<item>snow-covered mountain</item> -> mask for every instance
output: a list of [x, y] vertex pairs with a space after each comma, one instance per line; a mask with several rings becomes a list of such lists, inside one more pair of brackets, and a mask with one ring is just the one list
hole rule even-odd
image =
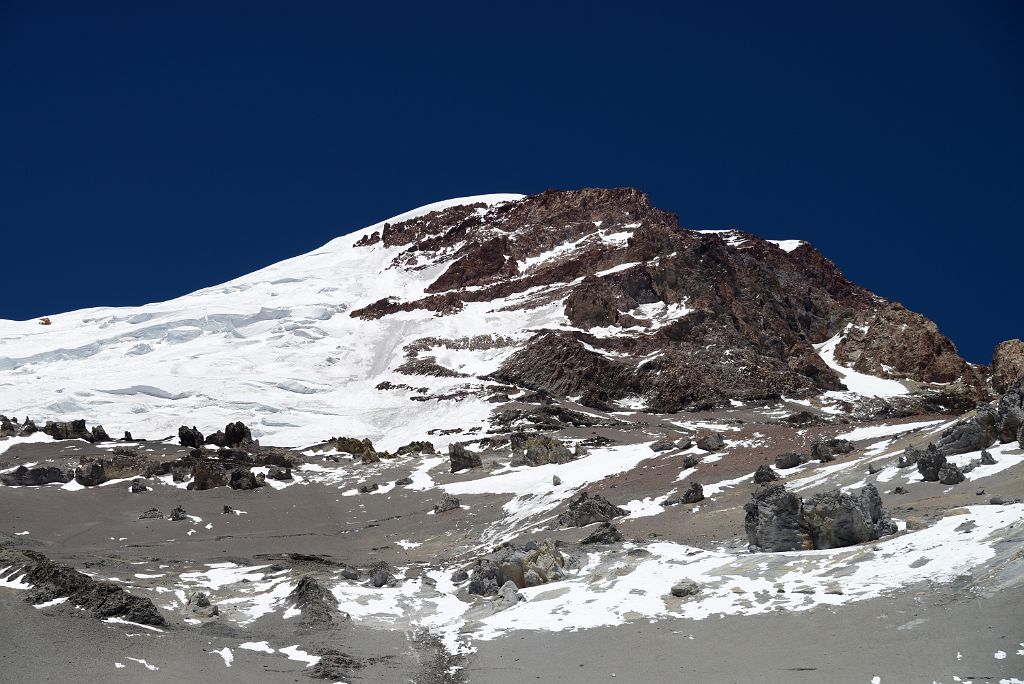
[[170, 435], [184, 422], [208, 432], [233, 420], [243, 419], [265, 443], [298, 446], [339, 434], [366, 436], [386, 449], [430, 434], [442, 445], [446, 434], [485, 432], [494, 406], [523, 388], [539, 389], [603, 409], [668, 411], [785, 395], [850, 401], [861, 396], [893, 397], [949, 383], [975, 391], [981, 381], [929, 321], [848, 282], [831, 262], [799, 240], [767, 241], [739, 231], [689, 231], [678, 227], [674, 215], [652, 208], [644, 194], [628, 189], [466, 197], [428, 205], [335, 239], [318, 250], [267, 267], [246, 276], [172, 300], [139, 307], [102, 307], [49, 316], [50, 324], [0, 320], [0, 410], [45, 420], [87, 417], [109, 429], [155, 438]]

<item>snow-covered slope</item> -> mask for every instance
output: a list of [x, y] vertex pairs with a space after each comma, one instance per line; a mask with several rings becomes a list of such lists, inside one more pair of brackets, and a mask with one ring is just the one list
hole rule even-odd
[[[0, 405], [3, 411], [47, 419], [87, 418], [115, 430], [153, 438], [174, 434], [181, 423], [195, 423], [204, 431], [212, 431], [230, 420], [245, 420], [268, 444], [303, 445], [337, 434], [364, 434], [388, 449], [423, 435], [429, 430], [480, 425], [491, 406], [473, 398], [460, 402], [411, 402], [405, 393], [375, 390], [386, 371], [403, 362], [402, 345], [423, 336], [461, 336], [474, 332], [514, 331], [559, 318], [559, 311], [486, 314], [494, 305], [479, 304], [456, 316], [438, 317], [421, 309], [372, 322], [348, 316], [350, 310], [390, 295], [416, 298], [444, 266], [415, 271], [385, 268], [398, 251], [380, 245], [355, 250], [351, 244], [383, 226], [383, 222], [334, 240], [311, 253], [283, 261], [240, 278], [169, 301], [137, 307], [100, 307], [51, 316], [52, 325], [44, 326], [35, 321], [0, 321]], [[393, 223], [455, 205], [510, 201], [521, 195], [497, 194], [455, 199], [428, 205], [388, 220]], [[458, 379], [426, 378], [439, 391], [466, 381]], [[465, 364], [486, 364], [487, 355], [466, 353]]]

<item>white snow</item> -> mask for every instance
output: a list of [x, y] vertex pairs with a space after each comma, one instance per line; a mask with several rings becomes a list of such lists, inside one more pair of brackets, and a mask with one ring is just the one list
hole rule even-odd
[[843, 332], [834, 336], [825, 342], [814, 346], [817, 352], [826, 365], [838, 373], [849, 391], [863, 396], [884, 397], [904, 395], [910, 392], [902, 383], [893, 380], [881, 378], [858, 372], [842, 365], [835, 360], [834, 353], [837, 346], [843, 339]]
[[933, 420], [892, 425], [882, 425], [861, 427], [839, 435], [838, 438], [846, 439], [852, 441], [856, 441], [886, 437], [897, 435], [937, 425], [944, 422], [943, 420]]
[[222, 658], [224, 662], [226, 667], [231, 667], [234, 657], [232, 652], [230, 648], [226, 647], [219, 650], [214, 650], [209, 653], [213, 654], [218, 655]]
[[247, 642], [240, 644], [239, 648], [253, 651], [271, 654], [276, 650], [270, 647], [267, 641], [261, 641], [259, 642]]
[[284, 647], [279, 649], [280, 652], [285, 654], [290, 660], [293, 660], [307, 663], [307, 666], [311, 666], [315, 665], [320, 661], [321, 657], [311, 655], [302, 650], [297, 644], [292, 646]]

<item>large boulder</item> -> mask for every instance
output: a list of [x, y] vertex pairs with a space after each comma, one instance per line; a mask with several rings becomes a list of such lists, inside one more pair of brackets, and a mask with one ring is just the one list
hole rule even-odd
[[706, 430], [697, 434], [696, 445], [699, 449], [706, 451], [715, 451], [722, 448], [725, 444], [723, 436], [720, 433]]
[[944, 431], [936, 443], [937, 450], [942, 455], [946, 457], [988, 448], [995, 443], [999, 436], [999, 417], [997, 411], [989, 405], [980, 405], [973, 418], [959, 422]]
[[775, 468], [781, 470], [794, 468], [798, 466], [803, 462], [804, 458], [801, 454], [794, 452], [786, 452], [777, 455], [775, 461]]
[[112, 440], [102, 425], [96, 425], [90, 430], [91, 437], [91, 441], [95, 443], [108, 442]]
[[442, 492], [439, 502], [433, 506], [433, 513], [443, 513], [452, 510], [458, 509], [461, 507], [460, 500], [447, 492]]
[[838, 490], [818, 494], [803, 502], [802, 525], [809, 533], [813, 548], [824, 549], [843, 547], [874, 540], [882, 536], [895, 533], [897, 528], [883, 507], [881, 499], [874, 485], [868, 484], [858, 494], [842, 493]]
[[53, 467], [35, 467], [31, 468], [21, 465], [11, 472], [0, 474], [0, 483], [7, 486], [42, 486], [54, 483], [68, 483], [74, 478], [74, 471]]
[[964, 471], [954, 464], [950, 463], [945, 463], [939, 468], [938, 475], [938, 481], [946, 485], [954, 485], [964, 481], [965, 478]]
[[569, 502], [568, 509], [560, 514], [558, 519], [559, 525], [566, 526], [582, 527], [597, 522], [608, 522], [615, 518], [627, 515], [628, 511], [612, 504], [600, 494], [591, 495], [585, 491]]
[[750, 501], [744, 506], [745, 514], [745, 529], [750, 545], [765, 551], [793, 551], [813, 548], [811, 539], [802, 525], [802, 502], [800, 497], [788, 491], [782, 483], [771, 482], [755, 488]]
[[754, 473], [753, 481], [754, 479], [755, 484], [763, 484], [778, 480], [779, 478], [778, 474], [767, 464], [761, 464]]
[[697, 482], [691, 482], [689, 487], [682, 497], [682, 503], [687, 504], [692, 504], [700, 502], [705, 498], [702, 485]]
[[391, 569], [387, 562], [383, 561], [376, 561], [369, 569], [369, 575], [370, 583], [376, 588], [395, 585], [397, 581], [394, 575], [392, 574]]
[[622, 534], [610, 523], [606, 522], [600, 524], [596, 530], [579, 542], [581, 545], [598, 544], [611, 544], [621, 542], [623, 538]]
[[249, 468], [237, 468], [231, 472], [229, 485], [232, 489], [241, 490], [252, 490], [266, 485], [265, 476], [262, 474], [254, 474]]
[[86, 427], [86, 421], [82, 419], [63, 422], [46, 421], [42, 431], [56, 440], [61, 440], [80, 439], [91, 442], [93, 441], [93, 435]]
[[819, 441], [812, 444], [810, 452], [810, 459], [822, 462], [829, 462], [834, 460], [837, 455], [849, 453], [854, 450], [853, 444], [847, 440], [837, 438], [823, 441]]
[[102, 461], [98, 460], [93, 460], [80, 464], [75, 470], [75, 480], [78, 484], [88, 487], [97, 486], [107, 481], [107, 477], [104, 471], [104, 465]]
[[212, 444], [224, 448], [233, 448], [245, 450], [253, 449], [259, 446], [258, 441], [252, 439], [251, 432], [249, 428], [241, 421], [236, 421], [225, 426], [224, 431], [218, 431], [206, 437], [204, 441], [205, 444]]
[[287, 598], [288, 607], [299, 610], [301, 614], [300, 624], [306, 627], [326, 627], [332, 625], [338, 612], [337, 601], [331, 592], [325, 588], [313, 577], [308, 575], [302, 577]]
[[576, 455], [565, 446], [560, 440], [541, 435], [527, 437], [523, 443], [514, 442], [511, 462], [512, 466], [526, 465], [531, 466], [537, 466], [555, 463], [562, 464], [575, 460]]
[[194, 426], [190, 427], [183, 425], [178, 428], [179, 443], [183, 446], [194, 448], [201, 448], [204, 444], [204, 437], [200, 431]]
[[996, 392], [1006, 392], [1012, 384], [1024, 377], [1024, 341], [1017, 339], [1011, 339], [998, 344], [994, 352], [992, 362], [992, 385]]
[[939, 451], [935, 444], [929, 444], [925, 450], [919, 450], [915, 452], [916, 456], [915, 460], [918, 471], [921, 475], [924, 481], [939, 481], [939, 473], [941, 469], [946, 463], [946, 456]]
[[461, 443], [454, 443], [449, 446], [449, 456], [452, 473], [481, 466], [482, 462], [479, 453], [468, 451]]

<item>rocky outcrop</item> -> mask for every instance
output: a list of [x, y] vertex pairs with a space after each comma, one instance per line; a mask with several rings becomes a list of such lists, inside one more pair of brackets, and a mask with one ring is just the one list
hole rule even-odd
[[197, 491], [202, 491], [227, 485], [229, 481], [229, 475], [222, 464], [204, 460], [196, 462], [193, 469], [193, 480], [187, 484], [187, 489]]
[[178, 432], [179, 444], [191, 448], [201, 448], [205, 443], [203, 434], [194, 426], [190, 427], [184, 425], [179, 427]]
[[104, 471], [103, 463], [100, 461], [88, 461], [75, 468], [75, 481], [79, 484], [86, 487], [97, 486], [107, 481], [107, 477]]
[[778, 475], [771, 467], [766, 464], [761, 464], [754, 473], [753, 481], [754, 479], [755, 484], [763, 484], [775, 481], [779, 479]]
[[979, 406], [974, 417], [968, 420], [959, 422], [944, 431], [935, 445], [939, 454], [946, 457], [983, 449], [988, 447], [995, 443], [999, 435], [999, 427], [998, 412], [987, 404]]
[[998, 440], [1002, 443], [1007, 443], [1016, 440], [1018, 434], [1024, 426], [1024, 378], [1013, 381], [999, 400], [996, 407], [996, 423]]
[[895, 525], [890, 521], [875, 487], [869, 484], [857, 494], [842, 493], [837, 490], [816, 495], [805, 501], [785, 488], [782, 483], [772, 482], [758, 487], [745, 507], [745, 529], [752, 548], [767, 551], [784, 551], [837, 548], [873, 540], [896, 531]]
[[954, 485], [964, 481], [965, 478], [964, 471], [954, 464], [949, 463], [945, 463], [939, 467], [937, 480], [941, 483], [947, 485]]
[[241, 490], [252, 490], [266, 485], [265, 475], [253, 473], [249, 468], [237, 468], [231, 471], [230, 479], [228, 484], [232, 489]]
[[623, 538], [622, 534], [610, 523], [606, 522], [600, 524], [597, 529], [579, 542], [581, 545], [598, 544], [611, 544], [621, 542]]
[[451, 470], [452, 473], [481, 466], [482, 462], [479, 453], [468, 451], [461, 443], [454, 443], [449, 446], [449, 455]]
[[511, 461], [513, 467], [522, 465], [537, 466], [551, 464], [563, 464], [574, 460], [577, 456], [564, 445], [560, 440], [542, 435], [528, 436], [518, 433], [512, 435], [511, 446], [513, 455]]
[[776, 456], [775, 461], [775, 468], [781, 470], [795, 468], [804, 462], [804, 458], [801, 454], [793, 452], [785, 452]]
[[811, 460], [817, 460], [823, 463], [833, 461], [837, 455], [847, 454], [854, 450], [853, 444], [847, 440], [836, 438], [822, 441], [818, 441], [812, 444], [810, 452], [810, 456]]
[[912, 459], [916, 466], [924, 481], [938, 481], [941, 468], [946, 464], [946, 456], [939, 452], [938, 448], [933, 444], [929, 444], [924, 450], [917, 450], [911, 453], [908, 457], [908, 461]]
[[70, 604], [83, 609], [98, 619], [115, 617], [142, 624], [161, 627], [166, 626], [166, 621], [149, 599], [133, 595], [114, 583], [98, 581], [63, 564], [57, 563], [34, 551], [0, 548], [0, 567], [11, 567], [13, 572], [23, 573], [22, 580], [31, 585], [26, 598], [32, 605], [67, 597]]
[[186, 601], [185, 610], [187, 614], [191, 617], [203, 619], [208, 619], [219, 615], [219, 609], [217, 605], [213, 604], [207, 594], [198, 590], [189, 594]]
[[992, 371], [992, 386], [995, 391], [1001, 393], [1005, 392], [1016, 382], [1024, 377], [1024, 341], [1017, 339], [1011, 339], [998, 344], [994, 352], [991, 365]]
[[442, 513], [460, 508], [461, 506], [459, 499], [446, 492], [442, 492], [438, 503], [433, 506], [433, 511], [435, 514]]
[[561, 553], [551, 539], [540, 543], [532, 541], [520, 547], [510, 543], [502, 545], [492, 553], [477, 560], [469, 572], [468, 593], [484, 596], [496, 595], [501, 587], [510, 582], [517, 588], [531, 587], [563, 579], [567, 569], [575, 565], [576, 560]]
[[627, 515], [628, 511], [612, 504], [600, 494], [591, 494], [583, 492], [569, 502], [567, 510], [561, 513], [558, 518], [558, 523], [562, 526], [583, 527], [596, 522], [609, 522], [615, 518]]
[[288, 606], [301, 611], [300, 624], [306, 627], [324, 628], [334, 624], [335, 619], [338, 615], [337, 601], [332, 593], [321, 585], [314, 577], [308, 575], [302, 577], [287, 598], [286, 602]]
[[42, 486], [54, 483], [66, 483], [74, 479], [74, 472], [56, 467], [35, 467], [31, 468], [21, 465], [11, 472], [0, 474], [0, 483], [7, 486]]
[[17, 418], [10, 418], [0, 414], [0, 438], [7, 437], [18, 437], [30, 435], [38, 431], [34, 422], [27, 417], [22, 425]]
[[86, 421], [82, 419], [63, 422], [46, 421], [42, 431], [57, 440], [81, 439], [87, 441], [92, 442], [94, 438], [91, 431], [86, 428]]
[[[240, 421], [227, 424], [223, 431], [218, 431], [206, 437], [204, 441], [205, 444], [211, 444], [223, 448], [228, 448], [239, 449], [247, 451], [258, 448], [259, 442], [252, 439], [250, 428]], [[181, 434], [179, 429], [179, 438]]]

